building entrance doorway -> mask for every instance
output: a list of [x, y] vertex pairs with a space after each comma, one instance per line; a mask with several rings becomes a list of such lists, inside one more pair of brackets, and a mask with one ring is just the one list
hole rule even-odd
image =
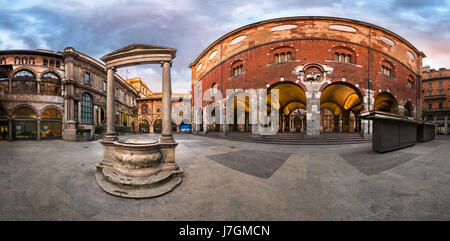
[[321, 111], [320, 120], [320, 133], [346, 133], [361, 132], [361, 122], [359, 117], [362, 107], [362, 95], [358, 88], [349, 83], [343, 82], [336, 82], [327, 86], [322, 92], [320, 99], [320, 107]]

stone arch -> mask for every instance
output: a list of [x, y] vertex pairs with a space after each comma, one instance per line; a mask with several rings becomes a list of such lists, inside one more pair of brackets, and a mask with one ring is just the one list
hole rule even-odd
[[22, 108], [30, 108], [35, 114], [38, 119], [40, 117], [40, 113], [34, 106], [27, 104], [20, 104], [16, 106], [11, 109], [10, 114], [11, 118], [13, 117], [14, 113], [18, 110]]
[[339, 83], [346, 83], [350, 86], [355, 89], [359, 89], [358, 90], [361, 95], [361, 99], [362, 98], [365, 96], [365, 92], [361, 87], [360, 85], [351, 80], [342, 81], [336, 80], [332, 81], [328, 81], [322, 84], [319, 90], [321, 92], [330, 85], [332, 84]]
[[[55, 71], [49, 70], [47, 70], [41, 73], [39, 78], [40, 80], [39, 85], [40, 83], [40, 93], [59, 96], [60, 94], [61, 96], [61, 85], [62, 79], [60, 75]], [[55, 82], [53, 77], [45, 77], [46, 74], [50, 74], [57, 78]]]
[[63, 118], [64, 114], [63, 116], [63, 109], [62, 111], [61, 107], [54, 105], [49, 105], [41, 109], [39, 113], [39, 117], [43, 115], [41, 114], [45, 113], [43, 112], [51, 108], [57, 109], [56, 110], [60, 113]]
[[325, 86], [322, 91], [320, 98], [320, 109], [321, 113], [320, 118], [320, 126], [321, 132], [359, 132], [361, 129], [359, 114], [363, 108], [363, 95], [359, 88], [350, 83], [336, 81]]
[[414, 112], [415, 112], [413, 104], [408, 100], [405, 104], [404, 109], [404, 115], [408, 117], [413, 117]]
[[332, 56], [335, 61], [337, 61], [342, 62], [338, 60], [340, 59], [336, 59], [336, 53], [338, 53], [340, 55], [349, 56], [349, 55], [351, 56], [348, 62], [342, 61], [346, 63], [351, 63], [356, 64], [357, 57], [356, 54], [355, 50], [352, 48], [347, 46], [339, 45], [341, 46], [336, 46], [330, 49], [330, 52], [334, 55]]
[[35, 69], [26, 66], [22, 66], [18, 68], [13, 71], [12, 72], [12, 76], [13, 76], [17, 73], [23, 70], [24, 70], [28, 71], [32, 73], [37, 80], [38, 75], [39, 76], [38, 72], [34, 70]]
[[398, 104], [397, 100], [395, 96], [389, 92], [380, 92], [375, 95], [377, 96], [374, 96], [375, 101], [374, 102], [374, 110], [376, 111], [380, 111], [398, 114]]
[[150, 133], [150, 123], [151, 123], [148, 118], [144, 117], [143, 117], [139, 119], [138, 124], [138, 129], [140, 133]]
[[[268, 88], [267, 89], [267, 103], [269, 108], [274, 107], [281, 110], [280, 108], [284, 106], [285, 107], [288, 103], [294, 101], [292, 100], [296, 100], [301, 103], [303, 103], [306, 107], [306, 92], [304, 87], [294, 82], [288, 81], [282, 81], [275, 83]], [[278, 103], [271, 103], [271, 92], [274, 88], [279, 90], [279, 96]]]
[[161, 116], [157, 116], [153, 121], [152, 125], [152, 129], [154, 133], [160, 133], [162, 130], [162, 120]]
[[54, 70], [47, 69], [45, 70], [42, 72], [41, 72], [39, 76], [41, 77], [45, 74], [50, 73], [54, 74], [56, 77], [62, 81], [63, 77], [58, 72]]

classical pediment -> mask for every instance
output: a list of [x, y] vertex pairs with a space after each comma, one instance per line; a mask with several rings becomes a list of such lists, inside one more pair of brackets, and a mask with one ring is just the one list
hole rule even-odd
[[105, 62], [107, 66], [114, 67], [121, 67], [133, 65], [145, 64], [158, 63], [161, 61], [171, 61], [174, 57], [175, 59], [176, 49], [171, 48], [162, 46], [146, 44], [132, 44], [114, 51], [102, 57], [101, 60]]

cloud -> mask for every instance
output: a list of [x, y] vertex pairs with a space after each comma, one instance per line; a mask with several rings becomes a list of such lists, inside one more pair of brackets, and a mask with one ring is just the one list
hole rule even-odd
[[[168, 0], [164, 1], [148, 0], [74, 0], [62, 1], [24, 0], [12, 1], [0, 0], [2, 11], [0, 18], [0, 49], [20, 48], [25, 49], [43, 48], [60, 51], [69, 46], [98, 59], [111, 51], [132, 43], [148, 43], [177, 48], [177, 56], [174, 62], [172, 71], [173, 91], [186, 91], [190, 89], [190, 70], [188, 66], [207, 46], [223, 35], [237, 28], [254, 22], [272, 18], [291, 16], [332, 16], [350, 18], [372, 23], [388, 29], [400, 35], [425, 52], [428, 57], [424, 62], [435, 67], [450, 67], [450, 48], [448, 44], [450, 40], [450, 1], [413, 1], [393, 0], [380, 2], [351, 0], [343, 1], [331, 1], [321, 0], [315, 1], [281, 0], [263, 1], [247, 0], [213, 1], [191, 0]], [[129, 68], [128, 76], [139, 76], [147, 82], [152, 90], [160, 91], [160, 67], [155, 65]]]

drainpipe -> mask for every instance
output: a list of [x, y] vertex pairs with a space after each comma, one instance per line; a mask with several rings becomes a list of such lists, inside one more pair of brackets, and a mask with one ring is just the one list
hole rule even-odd
[[[369, 94], [368, 95], [368, 111], [370, 111], [371, 99], [370, 95], [371, 87], [371, 44], [372, 32], [370, 27], [369, 32], [369, 41], [368, 58], [368, 81], [367, 86]], [[370, 134], [370, 121], [368, 121], [368, 134]]]

